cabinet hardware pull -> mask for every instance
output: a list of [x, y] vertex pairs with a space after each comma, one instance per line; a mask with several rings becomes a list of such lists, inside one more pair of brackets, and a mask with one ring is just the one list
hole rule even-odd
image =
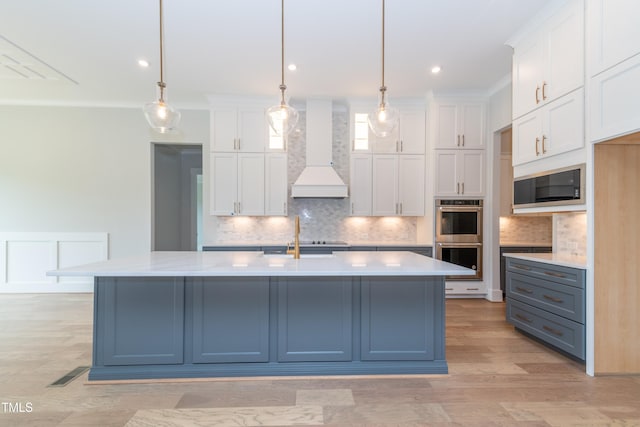
[[464, 182], [462, 182], [461, 185], [461, 194], [464, 194]]
[[400, 152], [403, 152], [403, 140], [400, 140]]
[[460, 135], [457, 135], [457, 145], [459, 148], [460, 144]]
[[241, 140], [242, 139], [238, 138], [238, 145], [237, 149], [240, 150], [241, 148]]
[[456, 193], [459, 194], [460, 194], [460, 183], [457, 183], [457, 188]]
[[480, 289], [478, 288], [466, 288], [466, 290], [471, 291], [477, 291]]
[[462, 135], [462, 145], [464, 148], [465, 144], [465, 137], [463, 133]]
[[535, 94], [536, 104], [539, 104], [540, 101], [539, 96], [540, 87], [538, 85], [536, 88]]
[[536, 137], [535, 142], [535, 146], [536, 156], [539, 156], [540, 152], [539, 154], [539, 147], [538, 149], [539, 141], [540, 141], [538, 137]]
[[563, 336], [563, 332], [557, 330], [553, 328], [549, 327], [545, 325], [543, 325], [543, 329], [554, 334], [558, 336]]
[[520, 287], [516, 287], [517, 290], [528, 294], [532, 294], [533, 292], [532, 290]]
[[516, 314], [515, 317], [519, 319], [527, 322], [530, 323], [532, 322], [532, 320], [522, 315], [518, 314]]
[[283, 211], [286, 215], [287, 211], [287, 204], [285, 201], [283, 204]]
[[452, 288], [445, 288], [446, 291], [451, 291], [454, 289]]
[[515, 264], [513, 264], [513, 267], [519, 269], [529, 271], [531, 270], [531, 268], [526, 266]]
[[351, 206], [351, 214], [355, 213], [354, 212], [354, 204], [352, 201]]
[[399, 204], [399, 214], [402, 215], [403, 208], [402, 203], [401, 201]]
[[559, 278], [566, 278], [567, 276], [561, 273], [559, 273], [548, 271], [544, 271], [544, 274], [547, 275]]
[[545, 89], [547, 85], [547, 83], [545, 82], [543, 82], [542, 89], [542, 99], [545, 100], [547, 99], [546, 92], [545, 94]]
[[542, 153], [545, 154], [547, 150], [546, 149], [546, 144], [547, 138], [544, 134], [542, 140]]
[[237, 212], [237, 204], [238, 203], [234, 202], [233, 214], [236, 214]]
[[543, 297], [546, 299], [556, 303], [562, 303], [563, 301], [564, 300], [560, 299], [544, 294]]

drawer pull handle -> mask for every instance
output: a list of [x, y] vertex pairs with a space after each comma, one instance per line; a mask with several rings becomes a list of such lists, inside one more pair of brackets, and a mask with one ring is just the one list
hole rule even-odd
[[546, 299], [556, 303], [562, 303], [563, 301], [564, 300], [560, 299], [544, 294], [543, 297]]
[[532, 294], [533, 292], [532, 290], [520, 287], [516, 287], [517, 290], [528, 294]]
[[532, 320], [522, 315], [518, 314], [516, 314], [515, 317], [526, 322], [531, 323], [532, 321]]
[[529, 271], [531, 270], [531, 268], [526, 266], [515, 264], [513, 264], [513, 267], [519, 269]]
[[561, 273], [546, 271], [545, 270], [544, 274], [554, 277], [562, 278], [566, 278], [567, 276]]
[[452, 288], [445, 288], [446, 291], [451, 291], [454, 289]]
[[466, 290], [471, 291], [477, 291], [480, 289], [478, 288], [466, 288]]
[[550, 327], [543, 325], [543, 329], [558, 336], [562, 336], [563, 334], [562, 332]]

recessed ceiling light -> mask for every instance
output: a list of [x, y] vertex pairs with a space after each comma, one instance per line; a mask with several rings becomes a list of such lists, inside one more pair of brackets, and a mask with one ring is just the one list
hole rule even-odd
[[437, 74], [441, 71], [441, 67], [439, 66], [433, 66], [431, 70], [432, 74]]
[[288, 69], [291, 71], [295, 71], [297, 68], [296, 64], [292, 64], [294, 63], [288, 65]]
[[149, 63], [147, 60], [143, 59], [139, 59], [138, 61], [138, 65], [143, 68], [148, 68], [150, 64]]

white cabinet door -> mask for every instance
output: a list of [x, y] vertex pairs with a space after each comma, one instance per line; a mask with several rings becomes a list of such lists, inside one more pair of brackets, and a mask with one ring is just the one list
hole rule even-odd
[[211, 193], [210, 202], [210, 213], [213, 215], [227, 216], [236, 214], [237, 198], [237, 154], [233, 153], [210, 153], [210, 165], [211, 169], [210, 178], [210, 189]]
[[423, 155], [398, 155], [399, 176], [398, 178], [399, 214], [403, 216], [423, 216], [425, 209], [425, 159]]
[[484, 150], [466, 150], [458, 153], [458, 161], [462, 166], [457, 168], [460, 172], [459, 180], [460, 184], [460, 196], [484, 196], [484, 177], [485, 173], [484, 160]]
[[216, 152], [251, 152], [260, 153], [265, 151], [266, 142], [268, 137], [268, 126], [265, 116], [264, 109], [256, 107], [254, 108], [238, 108], [234, 106], [220, 106], [212, 109], [210, 114], [211, 124], [211, 151]]
[[238, 182], [237, 215], [254, 216], [264, 215], [264, 200], [265, 174], [264, 166], [265, 158], [264, 154], [255, 153], [253, 154], [238, 154]]
[[467, 148], [471, 149], [484, 148], [484, 105], [479, 103], [462, 103], [439, 103], [437, 107], [436, 124], [436, 139], [435, 144], [436, 148], [451, 149], [460, 149]]
[[587, 56], [590, 64], [590, 75], [594, 76], [640, 53], [640, 26], [637, 19], [640, 14], [640, 2], [636, 0], [590, 0], [588, 4], [588, 11], [589, 45], [590, 49]]
[[534, 111], [518, 119], [513, 122], [513, 165], [517, 166], [532, 161], [544, 159], [548, 157], [584, 147], [584, 107], [583, 90], [579, 89], [548, 104], [542, 108]]
[[237, 136], [238, 140], [237, 150], [241, 152], [250, 152], [259, 153], [264, 151], [268, 137], [268, 124], [265, 115], [265, 110], [260, 108], [238, 108], [237, 122], [238, 130]]
[[514, 48], [514, 52], [512, 66], [512, 73], [513, 77], [512, 88], [512, 112], [513, 118], [517, 118], [538, 107], [542, 99], [540, 87], [544, 79], [544, 40], [537, 32], [530, 35]]
[[551, 102], [566, 94], [584, 85], [584, 63], [585, 59], [584, 42], [584, 0], [570, 0], [566, 6], [551, 18], [547, 26], [545, 42], [546, 56], [546, 69], [541, 94], [544, 102]]
[[372, 156], [369, 154], [352, 154], [351, 158], [350, 183], [351, 215], [358, 216], [370, 216], [372, 213], [372, 193], [373, 189], [372, 182]]
[[584, 147], [585, 143], [584, 138], [584, 108], [583, 90], [580, 89], [549, 104], [543, 110], [543, 135], [541, 143], [541, 154], [550, 156], [563, 153]]
[[450, 150], [435, 150], [436, 160], [435, 192], [436, 196], [455, 196], [459, 195], [459, 186], [457, 166], [457, 155], [458, 151]]
[[458, 148], [458, 131], [457, 127], [458, 119], [458, 108], [456, 104], [437, 104], [436, 128], [436, 138], [435, 145], [439, 148]]
[[237, 111], [235, 107], [217, 107], [211, 110], [210, 114], [211, 126], [211, 144], [210, 151], [223, 152], [230, 152], [235, 151], [237, 138]]
[[542, 135], [542, 110], [536, 110], [528, 114], [513, 121], [513, 144], [512, 148], [513, 162], [513, 166], [515, 166], [532, 161], [537, 159], [540, 154], [540, 147]]
[[286, 216], [288, 211], [287, 206], [288, 197], [287, 168], [287, 153], [270, 153], [265, 155], [265, 215], [282, 216]]
[[436, 150], [436, 196], [444, 197], [453, 196], [484, 196], [484, 177], [485, 173], [484, 160], [484, 150]]
[[424, 110], [417, 110], [413, 111], [409, 110], [401, 110], [400, 113], [399, 125], [400, 137], [399, 152], [406, 154], [424, 154], [426, 143], [426, 115]]
[[591, 79], [590, 114], [591, 141], [600, 141], [639, 131], [640, 129], [640, 54], [626, 61], [597, 75]]
[[584, 0], [568, 0], [566, 4], [559, 10], [538, 30], [530, 34], [514, 47], [513, 64], [513, 89], [512, 112], [514, 120], [584, 85]]
[[461, 147], [468, 149], [475, 149], [484, 148], [484, 106], [480, 104], [462, 104], [460, 108], [462, 109], [462, 114], [461, 121], [462, 125], [460, 130], [461, 138]]
[[376, 216], [393, 216], [398, 215], [398, 155], [373, 155], [373, 185], [372, 214]]

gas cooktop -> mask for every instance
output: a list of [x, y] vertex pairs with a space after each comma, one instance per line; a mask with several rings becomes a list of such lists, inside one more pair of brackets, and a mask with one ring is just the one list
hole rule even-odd
[[347, 242], [341, 241], [336, 241], [324, 240], [320, 240], [304, 241], [300, 241], [300, 246], [348, 246]]

